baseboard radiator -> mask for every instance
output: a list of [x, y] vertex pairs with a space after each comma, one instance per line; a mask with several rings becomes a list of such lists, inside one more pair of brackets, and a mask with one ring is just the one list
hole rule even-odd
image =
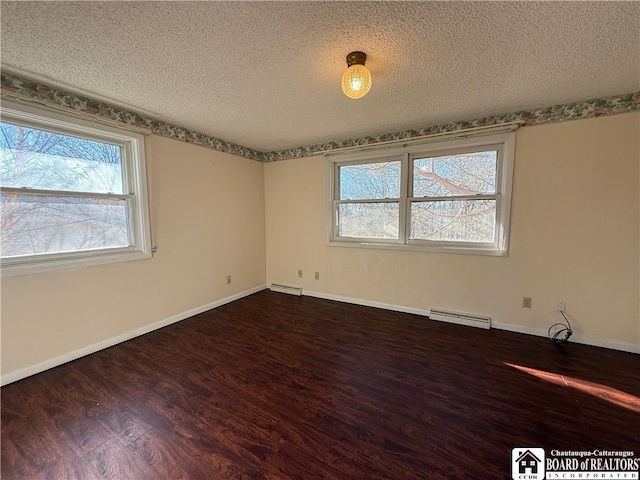
[[302, 296], [302, 287], [277, 283], [271, 283], [270, 290], [275, 292], [291, 294], [291, 295]]
[[486, 329], [490, 329], [491, 321], [491, 317], [450, 311], [432, 308], [428, 315], [430, 319], [469, 326]]

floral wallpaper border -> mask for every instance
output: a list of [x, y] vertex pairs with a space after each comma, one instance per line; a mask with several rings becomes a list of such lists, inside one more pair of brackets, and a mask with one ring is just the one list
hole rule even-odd
[[530, 126], [611, 115], [640, 110], [640, 92], [545, 107], [446, 123], [392, 133], [325, 143], [273, 152], [261, 152], [155, 119], [147, 117], [80, 96], [59, 90], [41, 83], [2, 72], [0, 88], [3, 95], [30, 99], [145, 129], [151, 133], [246, 158], [263, 162], [270, 162], [310, 156], [348, 147], [371, 145], [383, 142], [403, 140], [485, 126], [498, 125], [511, 122], [521, 122], [523, 126]]
[[465, 120], [430, 126], [419, 129], [411, 129], [398, 132], [314, 145], [280, 151], [263, 153], [263, 161], [268, 162], [309, 156], [349, 147], [371, 145], [383, 142], [406, 140], [424, 136], [458, 131], [471, 128], [496, 125], [513, 122], [521, 122], [522, 126], [532, 126], [565, 121], [599, 117], [640, 110], [640, 91], [623, 95], [545, 107], [517, 112], [483, 117], [471, 120]]
[[124, 110], [104, 103], [71, 93], [58, 90], [47, 85], [6, 73], [1, 73], [0, 91], [3, 95], [34, 100], [46, 104], [52, 104], [70, 110], [75, 111], [145, 129], [154, 134], [182, 141], [207, 148], [229, 153], [242, 157], [259, 161], [263, 160], [263, 153], [249, 148], [222, 140], [202, 133], [194, 132], [185, 128]]

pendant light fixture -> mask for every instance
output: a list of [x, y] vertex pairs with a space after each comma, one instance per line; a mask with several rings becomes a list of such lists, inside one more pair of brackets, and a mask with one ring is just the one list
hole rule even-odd
[[347, 63], [348, 67], [342, 77], [342, 89], [346, 96], [353, 99], [357, 99], [363, 97], [369, 90], [371, 86], [371, 75], [369, 71], [365, 66], [366, 58], [366, 54], [362, 52], [356, 51], [347, 55]]

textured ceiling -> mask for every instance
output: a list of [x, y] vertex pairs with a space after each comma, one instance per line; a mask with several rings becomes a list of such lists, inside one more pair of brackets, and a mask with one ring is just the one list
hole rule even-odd
[[[640, 2], [214, 2], [61, 2], [1, 2], [1, 62], [4, 70], [261, 151], [270, 151], [425, 126], [430, 124], [625, 93], [640, 91]], [[354, 50], [366, 51], [374, 83], [367, 97], [353, 101], [342, 94], [339, 81], [346, 66], [345, 55]]]

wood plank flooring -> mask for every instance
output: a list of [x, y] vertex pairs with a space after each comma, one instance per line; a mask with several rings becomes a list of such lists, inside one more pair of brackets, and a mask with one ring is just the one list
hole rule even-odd
[[576, 344], [559, 347], [545, 339], [495, 330], [488, 331], [431, 321], [423, 317], [306, 297], [297, 297], [264, 291], [2, 388], [1, 466], [3, 479], [372, 479], [510, 479], [511, 450], [516, 447], [541, 447], [547, 449], [624, 449], [640, 452], [640, 356]]

